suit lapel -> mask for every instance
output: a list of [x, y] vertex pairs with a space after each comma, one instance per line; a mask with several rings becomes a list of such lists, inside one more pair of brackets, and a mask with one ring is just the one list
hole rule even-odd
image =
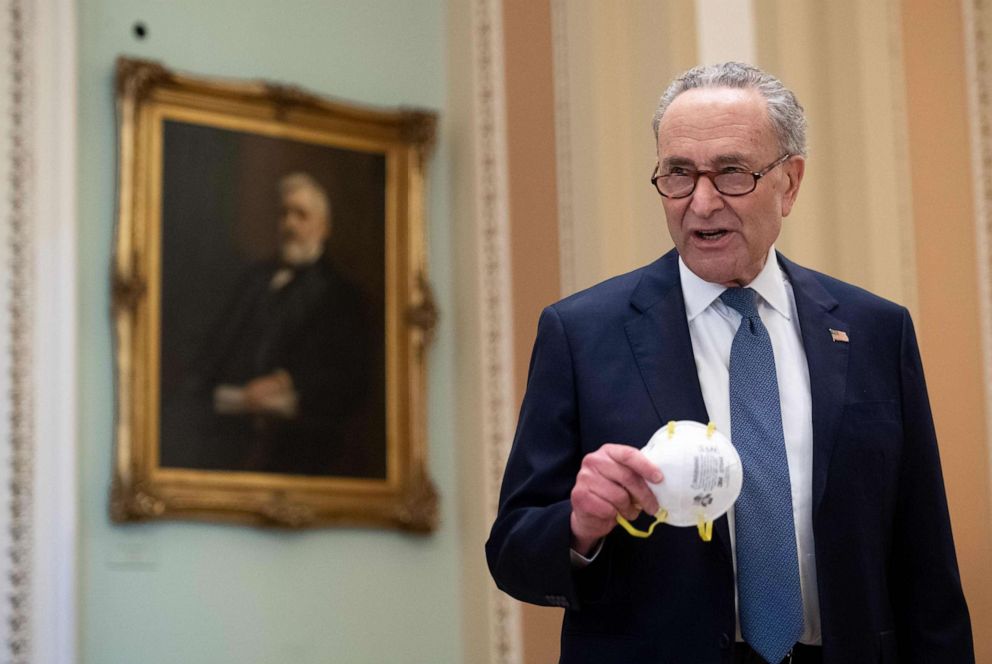
[[832, 330], [854, 337], [849, 325], [832, 314], [838, 303], [821, 285], [812, 272], [789, 261], [779, 254], [780, 263], [785, 270], [793, 287], [810, 378], [812, 409], [813, 447], [812, 511], [815, 516], [823, 497], [828, 478], [828, 470], [843, 407], [849, 354], [849, 342], [835, 341]]
[[641, 313], [626, 324], [626, 333], [642, 377], [659, 419], [659, 426], [670, 420], [691, 419], [702, 421], [706, 420], [706, 410], [698, 380], [678, 274], [677, 254], [671, 252], [660, 259], [644, 276], [631, 297], [631, 304]]
[[[631, 304], [640, 313], [625, 324], [626, 333], [640, 373], [659, 420], [659, 427], [670, 420], [692, 420], [705, 423], [709, 421], [698, 378], [686, 316], [684, 300], [678, 273], [678, 254], [673, 250], [649, 267], [631, 297]], [[714, 528], [729, 561], [731, 557], [729, 530], [726, 517], [714, 522]]]

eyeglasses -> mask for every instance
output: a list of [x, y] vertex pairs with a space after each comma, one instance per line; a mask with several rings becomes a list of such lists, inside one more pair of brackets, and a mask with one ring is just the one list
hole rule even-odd
[[760, 171], [752, 172], [730, 169], [719, 171], [695, 171], [676, 166], [672, 172], [663, 175], [658, 172], [659, 166], [656, 165], [651, 178], [651, 182], [662, 197], [674, 199], [684, 198], [693, 194], [700, 176], [704, 176], [709, 179], [718, 193], [728, 196], [743, 196], [754, 191], [759, 180], [777, 166], [783, 163], [793, 155], [787, 153]]

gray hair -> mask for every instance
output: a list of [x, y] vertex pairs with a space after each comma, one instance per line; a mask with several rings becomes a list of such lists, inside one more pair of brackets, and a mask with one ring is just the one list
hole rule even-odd
[[770, 123], [778, 139], [782, 151], [790, 154], [807, 156], [806, 135], [806, 121], [803, 108], [793, 93], [775, 77], [752, 65], [735, 62], [726, 62], [713, 65], [695, 67], [678, 76], [668, 87], [662, 95], [653, 117], [652, 124], [656, 141], [662, 116], [677, 96], [690, 89], [724, 87], [742, 89], [752, 89], [758, 92], [766, 101]]
[[279, 191], [282, 196], [286, 196], [290, 193], [299, 189], [308, 189], [312, 191], [317, 208], [317, 212], [323, 216], [326, 221], [330, 222], [331, 212], [331, 207], [330, 200], [325, 188], [314, 178], [310, 175], [304, 172], [294, 172], [280, 178], [278, 185]]

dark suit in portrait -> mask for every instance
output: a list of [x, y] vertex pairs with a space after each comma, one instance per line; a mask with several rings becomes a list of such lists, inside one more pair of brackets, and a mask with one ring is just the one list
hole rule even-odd
[[383, 396], [373, 375], [379, 375], [381, 332], [371, 321], [377, 320], [358, 285], [348, 280], [332, 263], [326, 247], [332, 235], [331, 208], [325, 189], [307, 173], [293, 173], [280, 179], [281, 212], [277, 226], [279, 240], [277, 258], [250, 266], [205, 336], [199, 353], [163, 410], [163, 429], [170, 444], [162, 446], [162, 465], [203, 470], [246, 471], [303, 475], [385, 478]]
[[[203, 355], [202, 373], [198, 378], [204, 401], [218, 401], [208, 394], [220, 385], [242, 385], [256, 377], [284, 370], [291, 379], [299, 398], [292, 413], [249, 414], [236, 412], [215, 412], [206, 431], [211, 443], [199, 447], [197, 467], [322, 475], [359, 475], [368, 470], [362, 467], [361, 451], [349, 450], [347, 422], [366, 395], [368, 358], [360, 292], [333, 269], [323, 258], [303, 267], [289, 268], [271, 264], [259, 266], [247, 274], [229, 311], [225, 313], [208, 349]], [[284, 273], [290, 279], [278, 288], [272, 281]]]

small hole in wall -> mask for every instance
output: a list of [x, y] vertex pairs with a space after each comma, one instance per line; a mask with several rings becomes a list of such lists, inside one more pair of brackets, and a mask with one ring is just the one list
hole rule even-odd
[[147, 36], [148, 32], [147, 28], [144, 23], [139, 21], [134, 24], [133, 29], [133, 33], [138, 40], [143, 40]]

